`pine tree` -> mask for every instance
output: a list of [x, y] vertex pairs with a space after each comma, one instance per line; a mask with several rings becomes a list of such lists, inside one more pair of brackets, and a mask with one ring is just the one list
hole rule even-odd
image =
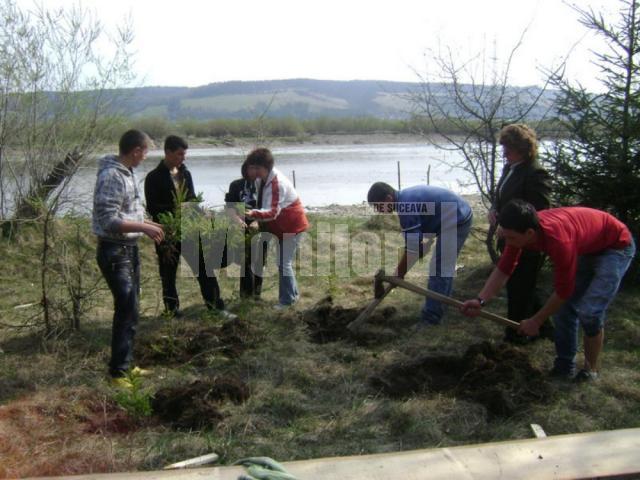
[[573, 205], [578, 204], [609, 211], [629, 226], [637, 239], [640, 231], [640, 68], [638, 64], [640, 49], [640, 12], [637, 0], [619, 0], [618, 18], [608, 19], [599, 13], [574, 7], [582, 24], [604, 40], [606, 46], [599, 52], [594, 52], [594, 63], [600, 70], [599, 78], [603, 93], [591, 93], [578, 83], [573, 85], [567, 79], [557, 76], [551, 82], [559, 88], [558, 113], [569, 133], [569, 137], [557, 143], [552, 152], [547, 152], [546, 161], [555, 172], [557, 202], [562, 205]]

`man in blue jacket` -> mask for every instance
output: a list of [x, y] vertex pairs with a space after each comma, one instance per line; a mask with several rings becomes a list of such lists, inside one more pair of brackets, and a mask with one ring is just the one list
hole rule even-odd
[[[383, 182], [377, 182], [372, 185], [368, 193], [368, 201], [378, 213], [398, 214], [401, 228], [405, 238], [405, 249], [394, 274], [401, 279], [425, 253], [423, 246], [424, 237], [436, 238], [436, 250], [430, 263], [428, 289], [447, 296], [451, 295], [457, 257], [470, 231], [473, 215], [471, 207], [462, 197], [444, 188], [426, 185], [420, 185], [398, 190]], [[422, 309], [421, 320], [418, 324], [419, 328], [440, 323], [444, 312], [443, 305], [438, 301], [427, 299]], [[380, 296], [381, 292], [378, 288], [375, 296]]]

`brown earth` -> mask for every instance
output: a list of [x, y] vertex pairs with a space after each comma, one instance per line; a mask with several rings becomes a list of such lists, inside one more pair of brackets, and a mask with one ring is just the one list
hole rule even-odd
[[197, 366], [207, 364], [208, 356], [223, 355], [229, 358], [238, 358], [251, 344], [250, 328], [245, 322], [239, 319], [235, 319], [227, 322], [220, 326], [195, 323], [186, 323], [171, 331], [162, 330], [140, 338], [136, 345], [135, 359], [142, 365], [177, 365], [189, 363]]
[[339, 306], [334, 306], [332, 297], [327, 296], [302, 314], [302, 319], [306, 323], [312, 342], [322, 344], [342, 340], [346, 340], [365, 345], [388, 340], [390, 336], [394, 336], [394, 331], [386, 327], [392, 322], [397, 310], [393, 307], [386, 307], [374, 312], [363, 326], [356, 332], [350, 331], [347, 327], [361, 312], [362, 308], [346, 308]]
[[155, 415], [162, 421], [178, 429], [197, 430], [214, 426], [223, 418], [220, 408], [221, 404], [228, 400], [234, 403], [239, 404], [247, 400], [249, 396], [249, 388], [241, 381], [232, 377], [222, 377], [207, 381], [198, 380], [190, 384], [175, 387], [163, 388], [157, 391], [152, 402], [152, 407]]
[[470, 347], [462, 358], [450, 356], [433, 356], [389, 366], [386, 370], [370, 379], [372, 386], [393, 397], [403, 397], [415, 394], [436, 393], [444, 393], [469, 399], [484, 405], [489, 412], [495, 415], [510, 416], [531, 403], [542, 403], [551, 399], [552, 391], [551, 386], [543, 371], [532, 365], [526, 352], [518, 348], [506, 344], [494, 345], [488, 342], [483, 342]]
[[32, 395], [14, 400], [0, 407], [0, 478], [67, 475], [119, 471], [123, 471], [133, 467], [126, 458], [117, 458], [112, 454], [111, 443], [115, 435], [123, 437], [143, 427], [142, 421], [130, 417], [111, 400], [105, 396], [82, 387], [53, 390], [43, 390]]
[[130, 416], [114, 402], [110, 400], [103, 402], [93, 402], [88, 405], [88, 413], [77, 418], [83, 425], [82, 430], [87, 433], [96, 434], [127, 434], [139, 429], [141, 425], [141, 421]]

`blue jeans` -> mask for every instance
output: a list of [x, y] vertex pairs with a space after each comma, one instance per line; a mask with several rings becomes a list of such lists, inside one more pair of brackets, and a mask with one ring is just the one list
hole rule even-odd
[[97, 250], [97, 263], [111, 291], [114, 301], [114, 311], [112, 331], [111, 356], [109, 364], [109, 373], [114, 377], [121, 377], [130, 368], [133, 356], [133, 346], [139, 315], [140, 269], [138, 249], [137, 245], [125, 245], [99, 239]]
[[294, 264], [297, 249], [303, 233], [293, 235], [289, 234], [285, 234], [284, 238], [280, 239], [278, 251], [279, 294], [279, 303], [283, 305], [290, 305], [296, 302], [299, 294], [296, 281]]
[[558, 312], [555, 317], [555, 336], [556, 356], [554, 367], [557, 371], [570, 374], [574, 372], [576, 367], [575, 359], [578, 342], [578, 325], [580, 324], [586, 336], [591, 337], [598, 335], [604, 326], [606, 311], [617, 291], [621, 281], [631, 262], [635, 253], [635, 245], [632, 240], [632, 244], [622, 249], [607, 249], [597, 254], [580, 256], [578, 262], [574, 293]]
[[[472, 223], [472, 215], [468, 220], [463, 223], [442, 232], [438, 235], [435, 246], [436, 250], [430, 262], [430, 274], [427, 287], [430, 290], [447, 296], [451, 295], [453, 287], [453, 279], [455, 276], [455, 266], [457, 258], [469, 234]], [[440, 324], [444, 311], [444, 305], [440, 302], [427, 298], [422, 309], [422, 321], [432, 325]], [[455, 234], [456, 244], [455, 255], [450, 245], [444, 245], [444, 242], [450, 239], [452, 240]], [[443, 252], [443, 248], [451, 250]]]

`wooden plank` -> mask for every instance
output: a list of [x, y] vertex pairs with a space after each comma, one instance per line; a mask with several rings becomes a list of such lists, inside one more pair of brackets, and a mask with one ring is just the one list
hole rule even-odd
[[530, 426], [536, 438], [544, 438], [547, 436], [545, 432], [542, 427], [538, 424], [530, 424]]
[[217, 462], [216, 461], [220, 458], [216, 453], [211, 453], [182, 461], [165, 466], [163, 470], [168, 470], [186, 468], [191, 468]]
[[[417, 480], [430, 479], [434, 480], [467, 479], [473, 480], [514, 479], [576, 479], [640, 473], [640, 428], [555, 436], [551, 437], [456, 447], [345, 457], [326, 458], [283, 463], [285, 468], [292, 474], [306, 480]], [[135, 478], [147, 480], [159, 479], [164, 480], [235, 480], [244, 470], [240, 467], [216, 467], [203, 469], [87, 475], [68, 477], [74, 480], [131, 480]]]

